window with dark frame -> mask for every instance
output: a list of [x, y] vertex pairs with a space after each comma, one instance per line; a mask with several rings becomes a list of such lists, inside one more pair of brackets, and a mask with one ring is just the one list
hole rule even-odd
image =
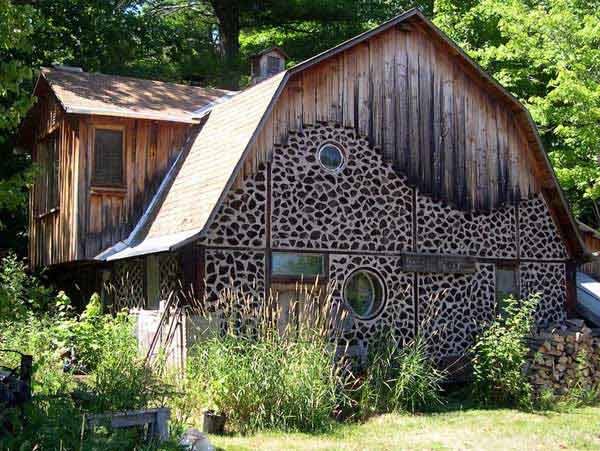
[[514, 266], [499, 266], [496, 267], [496, 294], [497, 312], [502, 315], [504, 313], [506, 305], [506, 299], [510, 297], [519, 298], [518, 269]]
[[282, 70], [282, 62], [280, 58], [272, 56], [268, 56], [267, 59], [267, 74], [272, 75], [276, 74]]
[[343, 293], [344, 300], [351, 310], [354, 315], [360, 318], [369, 318], [378, 314], [385, 300], [384, 281], [374, 272], [367, 269], [359, 269], [350, 275], [344, 284]]
[[344, 154], [340, 147], [332, 143], [326, 143], [319, 148], [317, 153], [319, 162], [323, 168], [331, 172], [337, 173], [343, 169], [345, 164], [345, 159]]
[[123, 187], [124, 183], [123, 152], [123, 131], [116, 129], [108, 129], [96, 128], [94, 132], [94, 146], [93, 165], [92, 184], [96, 186], [105, 187]]
[[37, 161], [40, 168], [37, 177], [37, 214], [42, 215], [51, 212], [59, 207], [59, 156], [58, 133], [53, 133], [43, 140], [39, 142], [37, 151], [38, 153]]
[[325, 275], [325, 259], [323, 255], [317, 254], [300, 254], [281, 252], [273, 252], [271, 261], [272, 263], [271, 267], [273, 277], [298, 278], [311, 278]]

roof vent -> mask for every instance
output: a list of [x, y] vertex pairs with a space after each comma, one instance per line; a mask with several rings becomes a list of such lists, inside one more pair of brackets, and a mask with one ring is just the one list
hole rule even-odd
[[271, 47], [256, 54], [250, 56], [251, 66], [251, 84], [255, 84], [261, 81], [271, 77], [284, 70], [286, 61], [288, 58], [287, 54], [279, 47]]
[[84, 70], [80, 67], [64, 65], [57, 64], [53, 64], [52, 67], [55, 69], [70, 72], [75, 72], [80, 73]]

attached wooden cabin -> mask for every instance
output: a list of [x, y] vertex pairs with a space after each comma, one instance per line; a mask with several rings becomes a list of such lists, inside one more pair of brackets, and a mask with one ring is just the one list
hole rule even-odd
[[[95, 114], [62, 110], [59, 117], [61, 185], [59, 211], [52, 213], [47, 200], [37, 201], [38, 186], [50, 179], [41, 177], [32, 194], [32, 206], [43, 205], [49, 217], [32, 217], [32, 260], [38, 265], [94, 259], [117, 287], [115, 296], [135, 305], [155, 308], [180, 286], [192, 287], [212, 303], [224, 289], [243, 290], [261, 300], [277, 289], [283, 310], [293, 298], [296, 282], [318, 280], [334, 284], [333, 300], [351, 313], [342, 344], [363, 354], [382, 331], [391, 331], [403, 341], [420, 332], [436, 336], [435, 357], [441, 359], [462, 354], [508, 296], [543, 295], [536, 315], [539, 323], [562, 322], [575, 306], [575, 267], [589, 256], [526, 108], [487, 75], [417, 10], [412, 10], [368, 32], [235, 94], [224, 92], [211, 104], [171, 99], [165, 87], [163, 100], [170, 108], [183, 107], [191, 120], [179, 122], [156, 106], [154, 118], [113, 115], [109, 122]], [[138, 90], [102, 98], [117, 108]], [[125, 187], [95, 186], [95, 177], [116, 182], [122, 173]], [[113, 150], [121, 141], [123, 148], [122, 172], [110, 172], [119, 154]], [[50, 82], [49, 98], [61, 98], [56, 82]], [[42, 113], [32, 123], [49, 131]], [[37, 92], [41, 93], [49, 76], [44, 74]], [[437, 312], [427, 323], [422, 320], [432, 311]], [[91, 77], [67, 72], [60, 76]], [[92, 96], [90, 90], [80, 93], [83, 99]]]
[[38, 99], [21, 128], [21, 141], [30, 151], [39, 169], [30, 198], [30, 260], [33, 268], [92, 259], [105, 248], [127, 237], [147, 207], [170, 166], [201, 119], [201, 108], [228, 94], [224, 91], [82, 72], [74, 68], [60, 67], [42, 70], [34, 92]]

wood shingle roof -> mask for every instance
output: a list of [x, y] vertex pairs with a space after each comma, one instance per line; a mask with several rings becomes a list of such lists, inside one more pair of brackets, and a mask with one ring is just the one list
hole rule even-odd
[[212, 108], [206, 122], [194, 139], [188, 149], [183, 149], [181, 159], [173, 164], [181, 167], [173, 168], [176, 173], [171, 181], [163, 186], [156, 195], [157, 199], [155, 210], [147, 212], [142, 219], [147, 224], [138, 224], [139, 236], [131, 236], [127, 248], [116, 246], [101, 254], [96, 258], [111, 260], [167, 250], [171, 247], [191, 239], [201, 232], [210, 220], [216, 206], [227, 193], [239, 166], [243, 164], [245, 156], [270, 105], [283, 83], [286, 72], [282, 72], [236, 95], [229, 100]]
[[188, 123], [198, 122], [198, 111], [225, 96], [231, 95], [235, 92], [219, 89], [207, 88], [150, 80], [94, 73], [81, 72], [56, 68], [42, 68], [41, 77], [47, 81], [66, 113], [93, 114], [150, 119]]

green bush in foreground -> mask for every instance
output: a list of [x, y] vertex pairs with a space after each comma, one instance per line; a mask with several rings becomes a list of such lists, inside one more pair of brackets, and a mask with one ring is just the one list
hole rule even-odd
[[234, 293], [223, 293], [219, 301], [218, 313], [213, 315], [211, 321], [220, 330], [195, 347], [188, 360], [187, 392], [199, 394], [197, 400], [203, 407], [226, 414], [230, 428], [244, 433], [267, 429], [317, 431], [328, 427], [338, 404], [338, 387], [343, 386], [342, 373], [336, 363], [334, 347], [330, 343], [330, 331], [335, 328], [335, 309], [328, 295], [322, 302], [317, 291], [303, 288], [306, 301], [301, 305], [293, 304], [285, 314], [271, 306], [278, 305], [271, 300], [258, 306], [252, 297]]
[[37, 278], [27, 274], [25, 264], [17, 258], [15, 254], [10, 253], [0, 261], [0, 322], [23, 319], [30, 311], [41, 312], [47, 309], [52, 298], [50, 290], [41, 285]]
[[[97, 296], [93, 297], [85, 312], [78, 316], [73, 313], [65, 295], [60, 293], [50, 314], [35, 314], [29, 311], [18, 319], [3, 322], [0, 332], [0, 348], [17, 350], [33, 356], [33, 401], [25, 407], [23, 422], [17, 409], [0, 409], [0, 449], [84, 450], [133, 449], [139, 444], [139, 437], [133, 432], [100, 430], [93, 434], [84, 432], [83, 414], [142, 408], [161, 404], [166, 394], [165, 390], [137, 353], [137, 345], [130, 317], [125, 312], [115, 316], [103, 314]], [[10, 367], [18, 366], [18, 356], [13, 354], [0, 354], [0, 364]], [[74, 372], [86, 374], [85, 382], [77, 382]], [[2, 430], [8, 420], [12, 426], [10, 431]]]
[[530, 408], [532, 404], [532, 388], [525, 371], [529, 349], [526, 344], [526, 340], [534, 324], [534, 313], [539, 301], [539, 295], [534, 295], [527, 299], [519, 300], [507, 298], [504, 312], [496, 318], [477, 340], [473, 348], [473, 393], [476, 400], [484, 404], [494, 406], [513, 406]]

